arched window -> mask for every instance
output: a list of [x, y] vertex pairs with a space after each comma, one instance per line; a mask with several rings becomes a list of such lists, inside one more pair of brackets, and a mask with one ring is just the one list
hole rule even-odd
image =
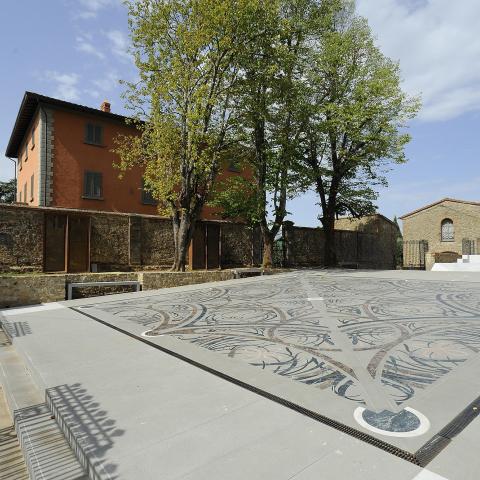
[[453, 221], [450, 219], [444, 219], [441, 223], [441, 241], [454, 241], [454, 228]]

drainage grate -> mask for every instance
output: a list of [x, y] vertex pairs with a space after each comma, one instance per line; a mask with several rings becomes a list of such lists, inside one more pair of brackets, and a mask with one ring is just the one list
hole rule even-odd
[[68, 308], [112, 329], [146, 344], [154, 348], [234, 384], [304, 415], [338, 430], [387, 452], [419, 466], [424, 467], [447, 446], [451, 438], [461, 432], [480, 412], [480, 397], [473, 402], [440, 432], [427, 442], [415, 453], [408, 452], [380, 439], [337, 421], [305, 408], [290, 401], [265, 391], [198, 362], [154, 343], [143, 337], [138, 336], [89, 314], [82, 310], [75, 307]]
[[452, 439], [464, 430], [480, 413], [480, 397], [478, 397], [462, 411], [450, 422], [431, 439], [422, 446], [415, 454], [416, 457], [422, 466], [426, 465], [434, 458], [445, 448], [448, 446]]

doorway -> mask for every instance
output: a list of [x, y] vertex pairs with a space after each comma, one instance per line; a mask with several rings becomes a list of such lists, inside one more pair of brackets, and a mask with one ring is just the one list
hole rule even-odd
[[189, 262], [191, 270], [213, 269], [217, 269], [221, 268], [221, 228], [219, 224], [198, 222], [196, 226], [195, 230], [189, 251]]
[[45, 214], [45, 231], [44, 270], [47, 272], [66, 272], [73, 273], [88, 272], [90, 269], [90, 217], [77, 215], [55, 214]]

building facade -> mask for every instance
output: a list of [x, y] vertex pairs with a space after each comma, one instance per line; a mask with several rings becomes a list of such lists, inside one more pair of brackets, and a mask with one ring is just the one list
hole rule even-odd
[[[157, 205], [149, 192], [143, 189], [142, 170], [138, 167], [125, 172], [123, 178], [119, 180], [119, 171], [113, 167], [119, 156], [112, 152], [117, 134], [130, 135], [139, 134], [135, 127], [126, 123], [126, 117], [112, 113], [108, 102], [103, 102], [99, 110], [29, 92], [25, 92], [7, 149], [6, 156], [17, 160], [17, 202], [31, 206], [77, 209], [157, 215]], [[224, 164], [218, 180], [233, 175], [243, 175], [237, 164]], [[207, 206], [202, 213], [202, 219], [217, 218], [215, 210]]]
[[416, 210], [400, 217], [403, 223], [404, 253], [404, 268], [425, 268], [430, 269], [434, 262], [446, 263], [454, 262], [464, 254], [473, 254], [480, 253], [480, 203], [447, 198]]

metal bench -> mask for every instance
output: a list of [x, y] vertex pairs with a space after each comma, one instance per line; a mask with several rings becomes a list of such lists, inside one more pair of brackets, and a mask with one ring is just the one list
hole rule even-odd
[[139, 281], [99, 281], [95, 282], [69, 282], [67, 285], [67, 300], [72, 300], [73, 288], [83, 287], [100, 286], [135, 286], [137, 292], [141, 290], [141, 285]]
[[262, 268], [241, 268], [237, 269], [234, 269], [233, 272], [234, 276], [236, 279], [244, 277], [255, 276], [260, 275], [258, 276], [264, 275], [264, 269]]

